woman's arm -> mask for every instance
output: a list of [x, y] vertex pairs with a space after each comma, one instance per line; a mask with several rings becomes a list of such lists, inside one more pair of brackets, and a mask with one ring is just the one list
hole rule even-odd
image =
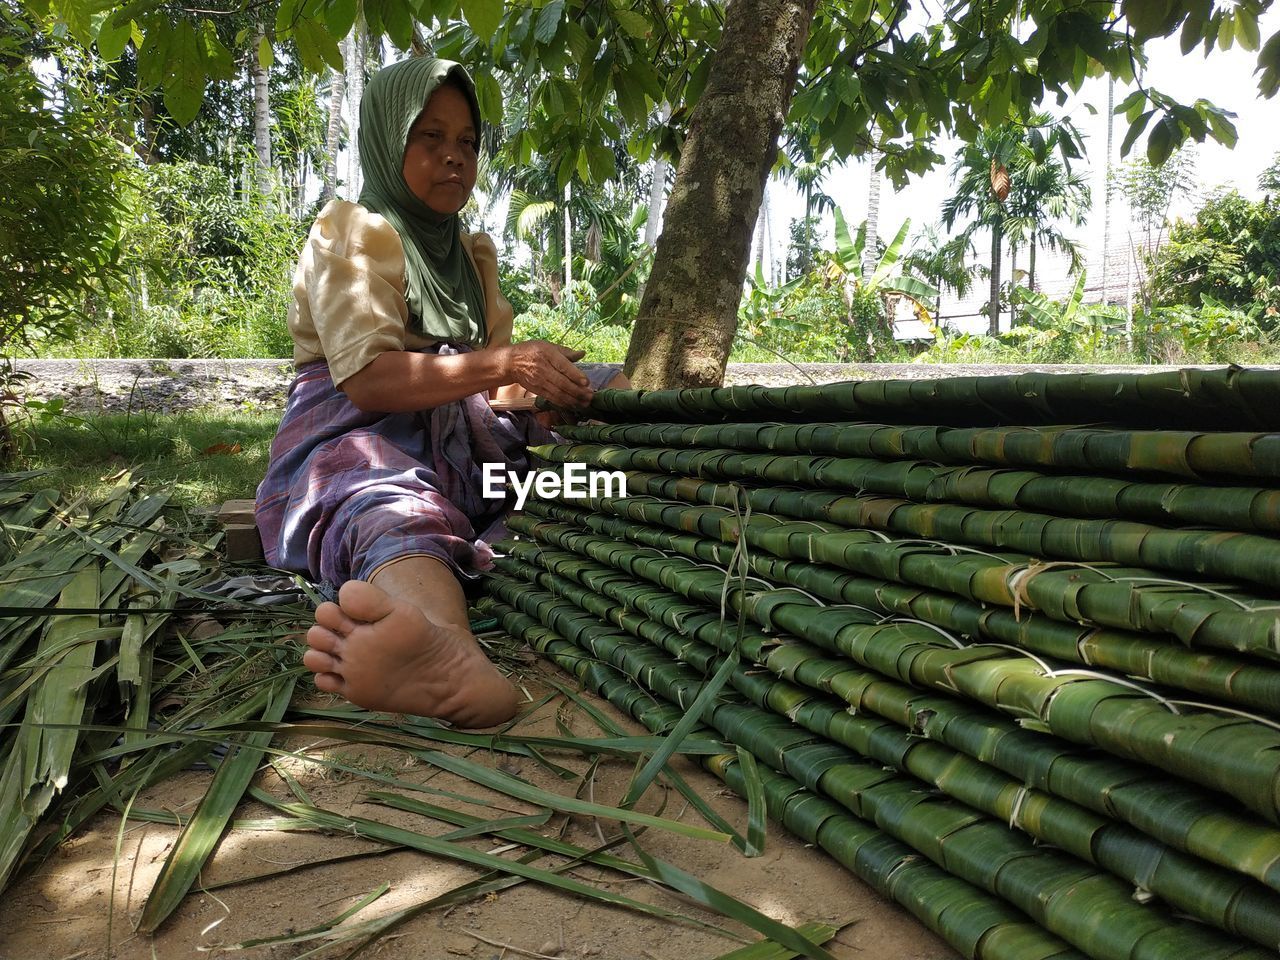
[[546, 341], [533, 340], [448, 356], [397, 350], [382, 352], [375, 359], [339, 385], [356, 407], [369, 412], [394, 413], [429, 409], [514, 382], [560, 406], [572, 408], [587, 406], [593, 396], [586, 377], [572, 364], [584, 354]]

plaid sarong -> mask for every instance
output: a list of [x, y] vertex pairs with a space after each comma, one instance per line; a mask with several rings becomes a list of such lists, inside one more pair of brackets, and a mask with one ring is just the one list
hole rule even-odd
[[[482, 497], [483, 464], [500, 463], [504, 470], [529, 470], [528, 445], [549, 442], [554, 436], [526, 412], [496, 413], [483, 393], [422, 412], [387, 414], [363, 412], [333, 385], [326, 362], [320, 361], [301, 366], [290, 390], [282, 422], [273, 441], [267, 473], [257, 492], [256, 518], [268, 564], [340, 585], [350, 579], [368, 579], [380, 565], [406, 556], [427, 555], [444, 561], [459, 577], [472, 577], [490, 566], [493, 553], [487, 544], [504, 536], [507, 501]], [[585, 363], [580, 367], [597, 390], [615, 376], [617, 366]], [[467, 349], [441, 345], [430, 349], [445, 356]]]

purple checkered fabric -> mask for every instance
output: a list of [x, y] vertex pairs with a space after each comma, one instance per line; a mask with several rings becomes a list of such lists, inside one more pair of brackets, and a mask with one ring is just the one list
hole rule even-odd
[[[428, 555], [442, 560], [461, 577], [471, 577], [491, 564], [492, 553], [487, 543], [503, 537], [507, 502], [481, 497], [483, 464], [501, 463], [504, 470], [528, 470], [527, 445], [549, 442], [554, 436], [528, 413], [494, 413], [484, 393], [418, 413], [380, 414], [361, 411], [334, 386], [323, 360], [302, 366], [290, 390], [284, 417], [272, 445], [267, 475], [257, 490], [256, 518], [268, 564], [336, 584], [369, 577], [381, 564], [408, 555]], [[611, 364], [582, 364], [581, 368], [597, 390], [618, 372]], [[449, 355], [466, 349], [442, 344], [431, 351]]]

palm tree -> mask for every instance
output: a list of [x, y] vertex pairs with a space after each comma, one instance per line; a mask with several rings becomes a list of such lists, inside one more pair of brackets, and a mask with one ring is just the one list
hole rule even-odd
[[1070, 161], [1082, 157], [1081, 137], [1069, 120], [1056, 120], [1047, 114], [1035, 114], [1026, 123], [1011, 123], [982, 133], [963, 150], [953, 166], [953, 177], [958, 179], [956, 193], [943, 204], [943, 223], [950, 229], [964, 214], [973, 217], [961, 234], [969, 237], [983, 227], [991, 232], [989, 332], [992, 337], [999, 334], [999, 317], [1002, 241], [1007, 239], [1014, 250], [1023, 243], [1029, 244], [1029, 281], [1034, 290], [1036, 250], [1041, 246], [1070, 254], [1073, 272], [1081, 269], [1079, 247], [1059, 230], [1055, 224], [1063, 219], [1076, 226], [1083, 224], [1090, 203], [1090, 191], [1084, 178], [1071, 172]]
[[1029, 252], [1029, 288], [1035, 290], [1037, 246], [1068, 254], [1071, 259], [1071, 273], [1078, 273], [1083, 265], [1079, 245], [1060, 231], [1057, 224], [1064, 220], [1077, 228], [1085, 223], [1091, 203], [1091, 193], [1086, 178], [1070, 170], [1070, 159], [1080, 157], [1080, 138], [1073, 125], [1067, 120], [1055, 121], [1045, 113], [1034, 116], [1014, 155], [1011, 174], [1011, 194], [1008, 204], [1010, 213], [1005, 225], [1006, 233], [1014, 244], [1027, 243]]
[[600, 188], [572, 181], [572, 188], [563, 191], [557, 186], [554, 163], [544, 158], [534, 158], [533, 162], [518, 171], [510, 178], [494, 178], [491, 189], [495, 197], [508, 188], [510, 193], [505, 234], [529, 245], [536, 274], [551, 288], [553, 298], [558, 298], [563, 280], [557, 269], [564, 265], [566, 248], [576, 246], [571, 236], [566, 236], [562, 225], [567, 222], [571, 231], [582, 230], [580, 242], [590, 256], [604, 232], [617, 231], [616, 222], [630, 216], [630, 209], [620, 215], [615, 209], [615, 198]]
[[934, 303], [935, 320], [941, 312], [942, 289], [946, 287], [954, 291], [962, 299], [972, 288], [977, 268], [970, 266], [967, 261], [973, 253], [973, 245], [970, 237], [964, 234], [947, 239], [937, 227], [927, 225], [914, 240], [909, 251], [902, 260], [904, 270], [918, 275], [938, 288], [938, 293]]
[[347, 100], [350, 120], [349, 126], [347, 193], [349, 199], [354, 200], [359, 196], [361, 181], [358, 134], [360, 105], [362, 101], [368, 52], [367, 36], [360, 18], [357, 19], [347, 40], [344, 61], [346, 73]]
[[990, 298], [988, 306], [989, 334], [996, 337], [999, 333], [1001, 258], [1005, 224], [1009, 214], [1004, 204], [1010, 190], [1010, 177], [1008, 167], [1021, 136], [1022, 127], [1007, 125], [981, 131], [974, 141], [966, 145], [953, 164], [952, 175], [956, 183], [955, 193], [943, 203], [942, 222], [949, 230], [962, 218], [971, 218], [960, 235], [968, 238], [981, 229], [989, 230], [991, 243]]
[[641, 231], [646, 226], [649, 209], [645, 203], [636, 205], [628, 219], [613, 214], [604, 224], [595, 224], [589, 232], [584, 254], [578, 261], [578, 273], [598, 291], [598, 303], [594, 311], [603, 323], [628, 326], [639, 308], [639, 293], [653, 249], [642, 239]]
[[804, 202], [804, 249], [813, 247], [812, 230], [815, 214], [836, 210], [835, 200], [822, 189], [830, 166], [830, 158], [827, 152], [819, 152], [814, 146], [814, 124], [810, 121], [790, 124], [786, 130], [777, 165], [777, 172], [782, 181], [793, 183], [800, 189]]

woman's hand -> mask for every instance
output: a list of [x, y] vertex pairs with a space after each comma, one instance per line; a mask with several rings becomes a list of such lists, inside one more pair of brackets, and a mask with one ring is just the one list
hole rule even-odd
[[586, 353], [542, 340], [521, 341], [501, 348], [503, 356], [503, 368], [507, 373], [508, 382], [517, 383], [533, 394], [545, 398], [555, 404], [571, 409], [585, 407], [590, 403], [593, 396], [587, 377], [574, 366], [574, 361], [581, 359]]

